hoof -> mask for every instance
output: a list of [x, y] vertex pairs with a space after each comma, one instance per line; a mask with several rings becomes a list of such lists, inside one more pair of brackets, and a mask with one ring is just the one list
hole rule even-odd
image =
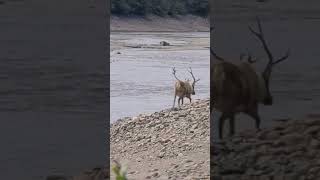
[[175, 107], [174, 107], [170, 109], [173, 111], [177, 111], [179, 109]]

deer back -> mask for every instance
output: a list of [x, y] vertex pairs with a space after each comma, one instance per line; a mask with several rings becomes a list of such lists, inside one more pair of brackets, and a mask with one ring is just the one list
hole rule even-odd
[[221, 111], [228, 111], [235, 112], [237, 107], [241, 106], [245, 100], [245, 96], [246, 92], [245, 87], [245, 81], [242, 76], [242, 72], [238, 66], [234, 64], [227, 62], [220, 62], [216, 64], [213, 64], [211, 68], [211, 91], [210, 91], [214, 107]]
[[265, 83], [263, 79], [261, 74], [256, 71], [249, 63], [245, 62], [239, 65], [240, 70], [242, 71], [243, 77], [246, 81], [246, 85], [244, 85], [248, 88], [246, 89], [248, 94], [247, 95], [250, 103], [251, 102], [262, 102], [264, 99], [266, 95], [266, 88]]
[[185, 86], [187, 86], [185, 82], [183, 81], [179, 81], [181, 80], [175, 82], [175, 94], [180, 97], [186, 96], [185, 95], [187, 91], [187, 87]]
[[189, 82], [188, 80], [184, 82], [186, 90], [186, 96], [190, 96], [190, 95], [192, 92], [193, 88], [190, 81]]

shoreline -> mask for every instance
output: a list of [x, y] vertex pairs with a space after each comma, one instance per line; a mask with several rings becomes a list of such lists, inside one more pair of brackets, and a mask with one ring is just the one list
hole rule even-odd
[[[209, 32], [209, 28], [210, 24], [208, 17], [203, 17], [191, 15], [180, 16], [174, 17], [161, 17], [157, 16], [141, 17], [130, 17], [118, 16], [112, 15], [110, 19], [110, 32]], [[161, 26], [158, 25], [161, 24]]]
[[[132, 180], [137, 179], [167, 179], [171, 177], [175, 179], [198, 178], [209, 179], [209, 144], [210, 140], [209, 117], [209, 99], [204, 99], [183, 105], [180, 110], [175, 110], [167, 109], [149, 114], [141, 114], [135, 117], [120, 119], [110, 126], [110, 144], [111, 148], [110, 161], [111, 165], [114, 159], [121, 164], [128, 167], [128, 179]], [[115, 177], [111, 174], [111, 179]]]
[[237, 133], [234, 137], [227, 138], [223, 141], [213, 143], [211, 155], [214, 161], [211, 164], [211, 172], [214, 178], [221, 179], [258, 179], [277, 179], [277, 177], [282, 177], [282, 179], [308, 179], [312, 180], [319, 179], [320, 175], [319, 159], [320, 139], [320, 114], [308, 114], [305, 118], [299, 119], [287, 119], [279, 120], [279, 123], [270, 128], [265, 128], [258, 132], [251, 130]]
[[[253, 129], [237, 133], [232, 137], [227, 137], [222, 141], [217, 141], [210, 144], [209, 103], [209, 99], [203, 99], [182, 106], [180, 110], [171, 111], [167, 109], [148, 114], [141, 114], [136, 117], [121, 118], [116, 124], [110, 125], [110, 145], [111, 149], [110, 160], [110, 170], [106, 169], [95, 171], [94, 169], [75, 177], [88, 176], [88, 173], [99, 175], [111, 173], [110, 179], [114, 179], [114, 175], [111, 169], [114, 160], [118, 161], [123, 166], [127, 167], [127, 177], [129, 180], [150, 179], [194, 179], [200, 178], [205, 179], [210, 179], [210, 170], [214, 178], [221, 179], [273, 179], [270, 177], [299, 178], [317, 179], [320, 175], [319, 156], [320, 142], [320, 114], [308, 114], [305, 118], [299, 119], [279, 119], [277, 124], [273, 127], [265, 128], [258, 132]], [[214, 161], [210, 161], [210, 154]], [[210, 152], [210, 147], [212, 145], [212, 151]]]

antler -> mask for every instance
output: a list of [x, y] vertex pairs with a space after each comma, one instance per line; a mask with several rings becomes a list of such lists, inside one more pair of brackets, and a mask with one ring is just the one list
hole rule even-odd
[[172, 73], [176, 79], [176, 80], [181, 81], [177, 78], [176, 73], [175, 67], [172, 68], [173, 72]]
[[249, 26], [249, 30], [259, 39], [262, 44], [263, 47], [267, 54], [269, 60], [267, 65], [263, 73], [263, 75], [267, 78], [269, 78], [272, 70], [272, 67], [276, 64], [281, 62], [288, 58], [290, 54], [290, 53], [289, 49], [284, 56], [280, 58], [275, 61], [274, 58], [274, 57], [271, 52], [267, 45], [262, 29], [261, 23], [259, 18], [257, 16], [256, 19], [258, 27], [258, 32], [254, 30]]
[[[223, 61], [225, 61], [225, 59], [216, 54], [210, 46], [210, 51], [213, 56], [218, 60]], [[210, 32], [213, 31], [214, 27], [210, 27]]]
[[191, 74], [194, 81], [194, 83], [200, 80], [201, 79], [198, 79], [196, 80], [193, 74], [191, 67], [188, 68], [191, 69], [187, 71]]

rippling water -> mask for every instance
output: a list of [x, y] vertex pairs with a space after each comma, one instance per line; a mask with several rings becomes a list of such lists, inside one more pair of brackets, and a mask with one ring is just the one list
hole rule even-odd
[[[110, 101], [111, 105], [111, 122], [123, 117], [135, 116], [141, 113], [149, 113], [172, 107], [173, 103], [173, 98], [174, 84], [175, 80], [172, 74], [172, 67], [176, 67], [178, 77], [184, 80], [185, 78], [192, 79], [191, 75], [187, 73], [188, 67], [192, 67], [193, 72], [196, 77], [201, 79], [196, 85], [196, 94], [193, 99], [209, 98], [209, 32], [183, 33], [150, 33], [146, 32], [130, 33], [112, 32], [111, 39], [111, 70], [110, 79], [111, 97]], [[158, 46], [159, 42], [164, 40], [168, 42], [173, 46], [163, 47]], [[131, 48], [135, 46], [140, 46], [143, 48]], [[118, 51], [122, 54], [117, 54]]]

